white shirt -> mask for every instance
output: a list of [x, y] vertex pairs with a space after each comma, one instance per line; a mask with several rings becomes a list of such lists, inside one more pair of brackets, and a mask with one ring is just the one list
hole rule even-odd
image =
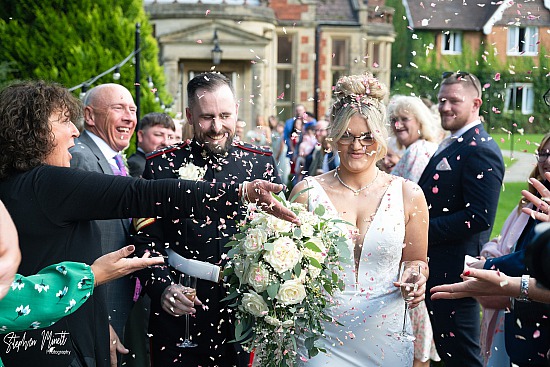
[[102, 139], [88, 130], [86, 130], [86, 131], [100, 150], [109, 163], [109, 164], [113, 165], [117, 168], [117, 164], [114, 157], [119, 153], [115, 151]]

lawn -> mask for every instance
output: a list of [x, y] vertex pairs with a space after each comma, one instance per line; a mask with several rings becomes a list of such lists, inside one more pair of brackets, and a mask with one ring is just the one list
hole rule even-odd
[[[499, 234], [504, 222], [510, 213], [518, 203], [521, 196], [521, 190], [528, 188], [526, 182], [519, 182], [517, 183], [506, 183], [502, 188], [491, 238], [495, 237]], [[544, 134], [527, 134], [523, 135], [515, 134], [513, 138], [509, 135], [505, 133], [492, 133], [491, 135], [502, 150], [511, 150], [512, 139], [514, 141], [513, 150], [526, 152], [530, 153], [534, 153]], [[516, 162], [512, 160], [506, 153], [504, 157], [505, 164], [507, 168]]]
[[501, 190], [495, 221], [492, 233], [491, 238], [493, 238], [499, 234], [503, 225], [505, 221], [508, 216], [518, 203], [521, 197], [521, 190], [527, 189], [527, 183], [519, 182], [521, 183], [506, 183]]
[[526, 134], [522, 135], [518, 134], [510, 135], [503, 132], [494, 132], [490, 134], [498, 145], [499, 145], [500, 149], [505, 150], [521, 151], [523, 152], [534, 153], [538, 146], [544, 134]]

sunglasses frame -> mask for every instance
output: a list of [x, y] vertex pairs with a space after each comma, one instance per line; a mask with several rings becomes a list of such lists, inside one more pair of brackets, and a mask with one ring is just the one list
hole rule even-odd
[[446, 71], [442, 73], [442, 79], [447, 79], [452, 76], [454, 75], [456, 79], [468, 77], [476, 90], [477, 94], [478, 92], [478, 97], [481, 98], [482, 94], [480, 89], [478, 89], [478, 87], [473, 76], [469, 72], [465, 71], [452, 72], [450, 71]]

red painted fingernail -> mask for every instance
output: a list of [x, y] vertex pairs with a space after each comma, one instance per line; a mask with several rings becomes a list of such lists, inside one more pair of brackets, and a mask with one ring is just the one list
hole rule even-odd
[[467, 271], [464, 271], [464, 275], [466, 276], [470, 275], [470, 271], [469, 270], [465, 270]]

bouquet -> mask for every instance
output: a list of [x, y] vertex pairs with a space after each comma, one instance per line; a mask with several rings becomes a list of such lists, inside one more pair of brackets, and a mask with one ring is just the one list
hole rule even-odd
[[346, 223], [336, 218], [327, 218], [322, 204], [310, 213], [303, 204], [291, 203], [277, 197], [284, 205], [297, 214], [301, 222], [300, 226], [281, 220], [262, 211], [253, 205], [249, 205], [245, 221], [239, 225], [239, 233], [226, 246], [231, 248], [228, 253], [229, 261], [224, 270], [229, 290], [226, 299], [235, 313], [235, 342], [240, 342], [247, 351], [254, 351], [257, 364], [263, 366], [293, 366], [297, 357], [297, 342], [303, 343], [310, 358], [325, 350], [319, 338], [324, 333], [323, 321], [333, 321], [327, 312], [331, 304], [330, 298], [336, 290], [343, 290], [344, 285], [339, 276], [342, 263], [351, 261], [345, 233], [337, 223]]

